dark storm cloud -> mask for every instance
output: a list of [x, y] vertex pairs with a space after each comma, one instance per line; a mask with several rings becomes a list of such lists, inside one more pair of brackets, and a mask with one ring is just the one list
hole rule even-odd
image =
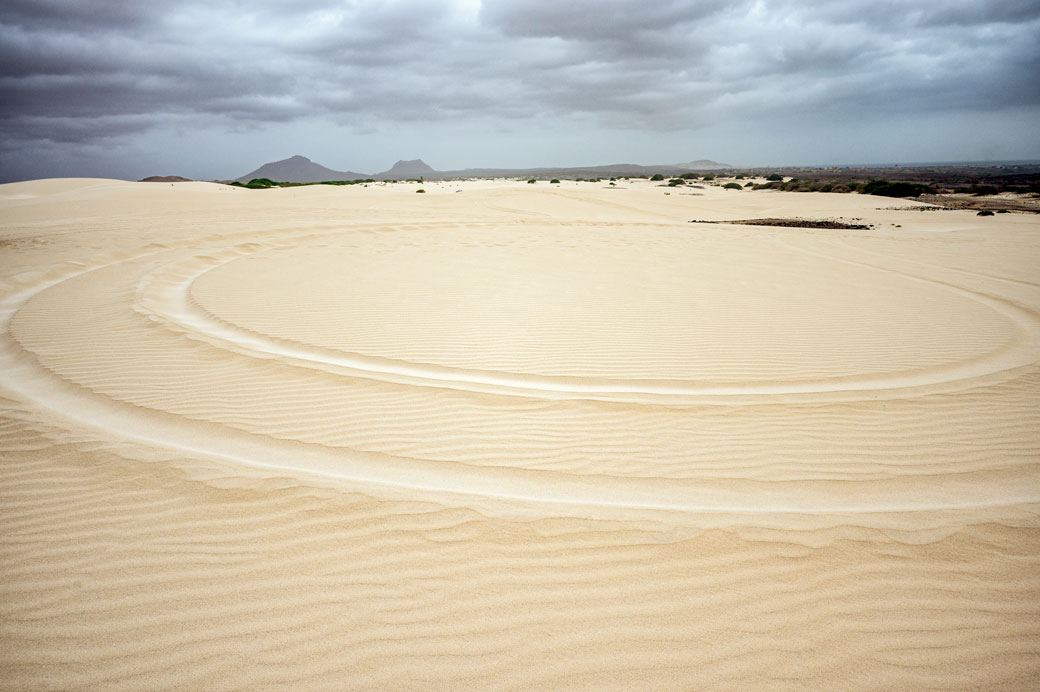
[[837, 2], [821, 3], [818, 8], [813, 8], [814, 12], [825, 20], [845, 23], [858, 22], [879, 26], [893, 27], [899, 25], [915, 29], [958, 25], [973, 26], [996, 23], [1014, 23], [1030, 21], [1036, 19], [1038, 12], [1036, 0], [944, 0], [940, 2], [907, 2], [903, 0], [877, 0], [869, 3], [841, 3]]
[[335, 124], [473, 118], [491, 122], [583, 117], [609, 127], [672, 130], [694, 127], [718, 118], [821, 112], [845, 118], [859, 111], [995, 110], [1040, 104], [1040, 4], [1032, 0], [875, 0], [871, 3], [728, 0], [658, 0], [650, 4], [621, 0], [489, 0], [474, 2], [312, 0], [304, 5], [277, 0], [135, 3], [116, 0], [7, 0], [0, 18], [0, 129], [8, 153], [37, 140], [92, 143], [172, 123], [242, 130], [306, 117]]
[[536, 92], [539, 100], [553, 111], [585, 110], [616, 126], [645, 128], [647, 115], [657, 114], [653, 122], [660, 128], [696, 126], [738, 107], [744, 116], [817, 110], [850, 114], [858, 110], [923, 111], [956, 108], [994, 109], [1040, 103], [1037, 75], [1040, 4], [1033, 2], [881, 2], [869, 4], [838, 2], [663, 2], [646, 5], [617, 0], [558, 3], [552, 0], [518, 3], [497, 0], [483, 3], [481, 17], [485, 25], [517, 40], [559, 43], [568, 47], [569, 64], [551, 73], [527, 70], [517, 76], [524, 85], [550, 84]]
[[551, 37], [589, 41], [627, 41], [641, 33], [667, 34], [676, 28], [686, 26], [728, 9], [742, 6], [747, 3], [719, 0], [703, 0], [699, 2], [684, 0], [663, 0], [652, 3], [634, 3], [627, 0], [573, 0], [563, 3], [552, 0], [536, 0], [524, 2], [512, 2], [508, 0], [488, 0], [482, 3], [480, 17], [486, 25], [496, 27], [507, 35]]
[[[175, 10], [150, 5], [153, 16], [114, 17], [108, 6], [99, 7], [98, 17], [84, 18], [80, 3], [68, 3], [69, 13], [62, 15], [55, 1], [37, 7], [26, 2], [4, 17], [0, 42], [0, 116], [11, 122], [58, 116], [89, 119], [115, 115], [153, 115], [158, 123], [164, 114], [194, 113], [263, 123], [322, 112], [323, 101], [343, 107], [343, 94], [354, 93], [353, 101], [390, 113], [394, 102], [418, 107], [431, 100], [424, 90], [438, 87], [437, 80], [411, 78], [408, 67], [425, 60], [438, 39], [437, 10], [427, 3], [376, 3], [374, 7], [352, 7], [343, 3], [309, 3], [307, 13], [285, 11], [286, 3], [231, 4], [226, 12], [219, 3], [179, 3]], [[89, 124], [75, 130], [88, 133]]]
[[94, 27], [104, 29], [120, 28], [125, 29], [135, 28], [147, 23], [155, 14], [148, 3], [128, 3], [123, 0], [92, 0], [88, 2], [70, 2], [66, 0], [4, 0], [3, 17], [4, 24], [15, 26], [50, 27], [70, 29], [76, 31], [82, 31]]

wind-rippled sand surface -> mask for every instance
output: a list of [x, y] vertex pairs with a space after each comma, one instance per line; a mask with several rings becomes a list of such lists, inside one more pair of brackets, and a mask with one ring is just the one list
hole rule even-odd
[[[603, 184], [483, 182], [384, 185], [246, 190], [201, 183], [143, 184], [101, 180], [49, 180], [0, 186], [0, 322], [0, 686], [4, 689], [1037, 689], [1040, 666], [1040, 220], [1032, 215], [913, 211], [914, 203], [863, 196], [702, 189], [691, 195], [643, 181]], [[690, 224], [687, 220], [793, 217], [863, 219], [874, 230], [847, 231]]]

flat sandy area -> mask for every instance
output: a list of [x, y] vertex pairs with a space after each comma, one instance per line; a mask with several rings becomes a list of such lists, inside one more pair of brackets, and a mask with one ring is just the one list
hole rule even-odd
[[[205, 690], [720, 690], [1037, 689], [1040, 678], [1040, 215], [915, 210], [919, 203], [860, 195], [669, 188], [643, 180], [616, 183], [481, 181], [410, 184], [248, 190], [207, 183], [166, 184], [72, 178], [0, 185], [0, 689]], [[871, 230], [823, 230], [688, 222], [796, 216], [871, 224]]]

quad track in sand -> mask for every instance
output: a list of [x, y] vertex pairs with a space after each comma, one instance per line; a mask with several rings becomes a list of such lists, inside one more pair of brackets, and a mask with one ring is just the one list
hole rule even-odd
[[[24, 278], [3, 303], [5, 389], [81, 425], [146, 444], [268, 469], [463, 498], [463, 504], [489, 499], [553, 504], [553, 511], [612, 514], [616, 509], [755, 516], [877, 514], [885, 524], [896, 514], [1036, 503], [1035, 489], [976, 451], [961, 458], [917, 458], [882, 445], [876, 458], [848, 457], [847, 448], [881, 429], [845, 431], [849, 406], [876, 413], [879, 401], [911, 407], [922, 398], [999, 385], [1036, 365], [1040, 323], [1032, 307], [958, 270], [892, 260], [817, 237], [720, 236], [662, 223], [571, 223], [423, 223], [267, 231], [243, 243], [215, 237], [188, 247], [151, 247]], [[790, 442], [799, 417], [821, 418], [834, 442], [810, 454]], [[77, 305], [85, 320], [53, 321], [57, 306]], [[913, 421], [926, 437], [935, 438], [945, 421]], [[740, 438], [754, 428], [756, 452]]]
[[[1027, 689], [1040, 675], [1040, 349], [1038, 345], [1040, 230], [1033, 216], [882, 210], [867, 196], [702, 189], [695, 198], [633, 180], [620, 191], [572, 181], [551, 187], [504, 181], [389, 185], [248, 190], [198, 183], [158, 185], [67, 179], [0, 186], [0, 631], [0, 689], [779, 689]], [[688, 225], [689, 218], [807, 217], [861, 219], [870, 232]]]

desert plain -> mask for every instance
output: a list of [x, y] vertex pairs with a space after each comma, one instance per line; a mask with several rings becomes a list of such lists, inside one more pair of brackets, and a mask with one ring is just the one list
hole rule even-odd
[[[920, 202], [863, 195], [666, 187], [647, 180], [604, 182], [451, 181], [408, 183], [250, 190], [209, 183], [140, 183], [62, 178], [0, 187], [0, 689], [744, 690], [1038, 689], [1040, 676], [1040, 215], [922, 209]], [[762, 217], [832, 219], [871, 226], [864, 230], [748, 226], [724, 222]]]

